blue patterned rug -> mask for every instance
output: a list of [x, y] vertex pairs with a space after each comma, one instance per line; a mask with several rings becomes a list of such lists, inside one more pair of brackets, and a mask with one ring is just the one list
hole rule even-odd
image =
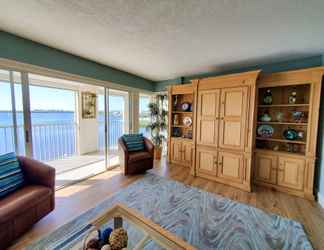
[[[72, 221], [27, 247], [27, 249], [39, 250], [48, 249], [70, 249], [88, 229], [87, 225], [90, 220], [102, 213], [115, 203], [119, 202], [137, 210], [145, 216], [199, 249], [205, 250], [212, 249], [260, 249], [264, 250], [271, 249], [313, 249], [300, 223], [274, 214], [270, 214], [258, 209], [193, 187], [152, 174], [148, 173], [145, 177], [131, 184], [122, 190], [116, 193], [94, 208], [89, 210]], [[150, 250], [153, 247], [145, 247]]]

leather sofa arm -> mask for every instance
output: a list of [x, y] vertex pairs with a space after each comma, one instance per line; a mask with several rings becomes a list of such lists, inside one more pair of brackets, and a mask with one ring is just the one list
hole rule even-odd
[[48, 187], [54, 190], [55, 186], [55, 168], [54, 168], [50, 166], [33, 159], [22, 156], [18, 156], [18, 161], [19, 161], [25, 177], [30, 184], [36, 184]]
[[152, 155], [150, 156], [154, 157], [154, 146], [152, 142], [148, 138], [144, 137], [144, 143], [146, 151], [147, 151]]

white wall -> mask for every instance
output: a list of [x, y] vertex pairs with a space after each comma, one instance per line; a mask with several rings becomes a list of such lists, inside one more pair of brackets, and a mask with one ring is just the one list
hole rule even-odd
[[[82, 116], [82, 99], [81, 94], [83, 91], [87, 91], [91, 92], [96, 93], [95, 89], [80, 88], [78, 91], [78, 95], [77, 100], [78, 100], [77, 105], [78, 110], [77, 114], [78, 114], [77, 120], [79, 125], [78, 142], [78, 150], [80, 155], [91, 153], [95, 152], [99, 150], [98, 145], [98, 123], [97, 116], [95, 119], [83, 119]], [[98, 104], [97, 106], [97, 115], [98, 117]]]

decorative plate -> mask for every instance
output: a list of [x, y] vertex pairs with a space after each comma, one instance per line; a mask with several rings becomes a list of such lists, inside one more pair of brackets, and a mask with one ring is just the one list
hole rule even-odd
[[181, 109], [184, 111], [188, 111], [190, 107], [190, 103], [186, 102], [185, 102], [181, 104]]
[[192, 124], [192, 118], [187, 116], [188, 117], [184, 117], [183, 119], [183, 123], [186, 127], [190, 127]]
[[260, 126], [259, 126], [257, 130], [257, 134], [261, 137], [266, 138], [271, 138], [274, 132], [274, 130], [272, 126], [268, 125], [262, 125]]

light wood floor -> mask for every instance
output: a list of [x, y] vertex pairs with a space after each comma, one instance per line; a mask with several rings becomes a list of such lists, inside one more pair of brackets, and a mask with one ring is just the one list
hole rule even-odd
[[[188, 168], [173, 165], [169, 166], [163, 161], [161, 162], [156, 162], [155, 167], [152, 171], [158, 174], [210, 192], [218, 194], [240, 202], [248, 204], [266, 211], [278, 214], [282, 216], [294, 219], [302, 223], [315, 249], [324, 249], [324, 210], [316, 203], [261, 187], [256, 187], [253, 193], [249, 193], [221, 184], [206, 180], [202, 178], [190, 176]], [[27, 244], [61, 226], [99, 203], [115, 192], [125, 187], [142, 176], [135, 176], [127, 177], [123, 176], [117, 167], [117, 169], [104, 173], [69, 187], [57, 191], [56, 196], [56, 209], [50, 214], [44, 218], [39, 222], [14, 245], [11, 249], [20, 249]]]

